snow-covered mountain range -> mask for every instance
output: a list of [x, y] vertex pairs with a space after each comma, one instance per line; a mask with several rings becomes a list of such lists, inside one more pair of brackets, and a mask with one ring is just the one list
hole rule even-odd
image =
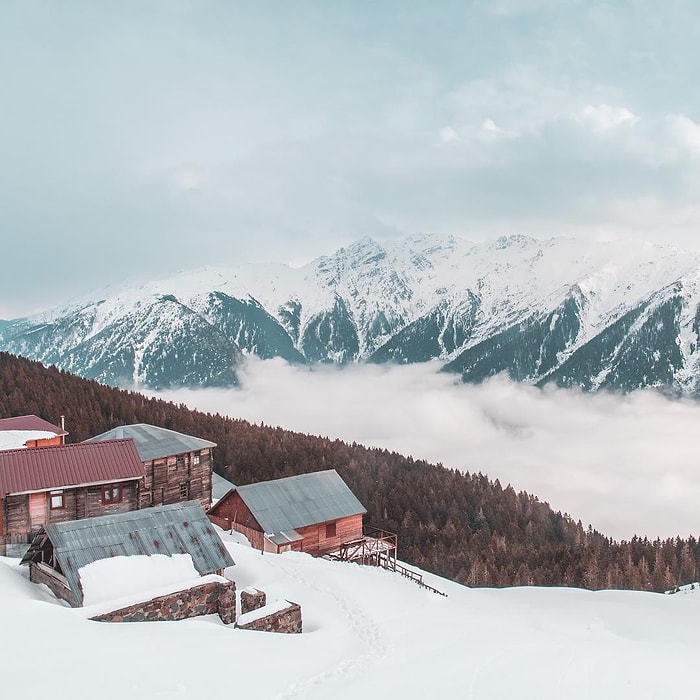
[[0, 323], [0, 348], [110, 384], [162, 388], [172, 386], [226, 386], [236, 384], [236, 368], [247, 353], [264, 358], [280, 357], [292, 363], [415, 362], [439, 360], [447, 371], [459, 373], [465, 381], [478, 381], [503, 371], [521, 382], [625, 390], [653, 386], [688, 395], [700, 394], [700, 254], [660, 245], [627, 241], [595, 242], [567, 238], [537, 239], [515, 235], [477, 244], [457, 238], [416, 235], [384, 246], [368, 237], [298, 268], [277, 264], [243, 265], [230, 269], [208, 267], [30, 317]]

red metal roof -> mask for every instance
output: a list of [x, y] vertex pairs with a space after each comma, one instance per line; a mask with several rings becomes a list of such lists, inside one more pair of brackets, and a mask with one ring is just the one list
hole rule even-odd
[[0, 419], [0, 431], [8, 430], [29, 431], [41, 431], [52, 432], [59, 436], [68, 435], [68, 432], [35, 415], [20, 416]]
[[65, 445], [0, 451], [0, 499], [8, 494], [64, 488], [86, 484], [103, 483], [144, 477], [144, 468], [132, 439], [123, 439], [100, 442], [69, 444]]

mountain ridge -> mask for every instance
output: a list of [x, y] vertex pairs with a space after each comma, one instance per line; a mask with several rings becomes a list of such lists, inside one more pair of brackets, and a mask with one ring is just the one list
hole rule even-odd
[[700, 255], [662, 245], [627, 241], [591, 242], [562, 237], [542, 240], [515, 234], [476, 244], [456, 237], [418, 234], [382, 245], [368, 236], [295, 269], [278, 263], [239, 266], [231, 269], [208, 267], [126, 289], [115, 294], [0, 324], [0, 349], [51, 364], [109, 384], [155, 388], [178, 386], [235, 386], [237, 369], [245, 356], [280, 357], [291, 363], [416, 362], [437, 360], [467, 381], [480, 381], [503, 371], [516, 380], [540, 385], [551, 381], [588, 390], [657, 387], [695, 396], [700, 386]]

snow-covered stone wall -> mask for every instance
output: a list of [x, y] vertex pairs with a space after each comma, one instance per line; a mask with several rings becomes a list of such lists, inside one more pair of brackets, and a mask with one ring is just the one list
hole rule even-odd
[[235, 623], [236, 617], [235, 582], [222, 580], [205, 583], [183, 590], [157, 597], [147, 601], [133, 604], [113, 611], [92, 617], [93, 620], [111, 622], [162, 621], [175, 621], [208, 614], [218, 614], [225, 624]]
[[281, 600], [249, 612], [245, 614], [241, 614], [236, 625], [239, 629], [283, 633], [302, 633], [302, 615], [300, 605], [291, 601]]

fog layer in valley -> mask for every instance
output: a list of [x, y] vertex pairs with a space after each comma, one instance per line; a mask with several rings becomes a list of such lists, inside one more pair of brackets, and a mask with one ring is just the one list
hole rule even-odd
[[547, 500], [555, 510], [561, 510], [614, 538], [699, 535], [700, 527], [697, 505], [700, 494], [700, 475], [695, 434], [700, 423], [700, 404], [668, 399], [655, 392], [639, 392], [626, 396], [591, 394], [551, 388], [541, 390], [497, 378], [478, 386], [461, 384], [453, 376], [439, 373], [437, 365], [320, 367], [292, 367], [281, 361], [249, 359], [241, 376], [240, 390], [182, 390], [163, 392], [159, 396], [202, 410], [295, 430], [385, 448], [466, 471], [482, 473]]

